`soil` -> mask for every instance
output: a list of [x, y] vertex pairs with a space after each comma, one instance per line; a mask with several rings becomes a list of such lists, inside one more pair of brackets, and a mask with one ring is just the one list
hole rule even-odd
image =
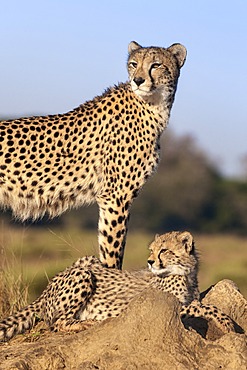
[[19, 336], [0, 346], [0, 369], [11, 370], [71, 369], [128, 370], [174, 370], [208, 370], [212, 369], [237, 370], [247, 370], [247, 338], [243, 331], [247, 331], [247, 302], [238, 290], [234, 283], [228, 280], [223, 280], [203, 294], [203, 302], [216, 305], [233, 318], [236, 323], [236, 332], [224, 334], [211, 322], [196, 319], [188, 322], [189, 330], [185, 328], [180, 319], [179, 312], [179, 303], [176, 298], [168, 293], [163, 293], [152, 289], [148, 290], [134, 300], [119, 317], [96, 324], [89, 329], [78, 333], [51, 333], [43, 326], [37, 326], [31, 333]]

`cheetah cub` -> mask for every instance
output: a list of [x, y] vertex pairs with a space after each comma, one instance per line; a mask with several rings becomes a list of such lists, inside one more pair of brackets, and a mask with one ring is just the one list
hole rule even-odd
[[52, 218], [61, 214], [71, 208], [77, 208], [85, 204], [97, 202], [99, 209], [98, 235], [100, 260], [105, 266], [121, 268], [123, 258], [130, 208], [135, 197], [157, 166], [159, 159], [160, 136], [167, 126], [176, 91], [179, 76], [186, 57], [186, 48], [180, 44], [174, 44], [168, 48], [154, 47], [141, 47], [137, 42], [131, 42], [128, 49], [129, 55], [127, 65], [129, 81], [109, 89], [103, 94], [67, 113], [46, 116], [23, 118], [11, 121], [0, 122], [0, 204], [13, 210], [14, 215], [22, 220], [29, 218], [36, 219], [43, 217], [45, 213]]
[[15, 314], [0, 322], [0, 341], [7, 341], [15, 335], [26, 331], [34, 326], [37, 321], [44, 320], [53, 331], [83, 330], [95, 322], [118, 316], [136, 296], [149, 287], [174, 294], [182, 304], [181, 316], [202, 316], [206, 318], [215, 320], [217, 325], [226, 332], [234, 329], [231, 319], [212, 306], [204, 306], [198, 301], [199, 295], [197, 279], [198, 260], [192, 236], [189, 232], [172, 232], [156, 237], [150, 246], [150, 256], [148, 260], [150, 271], [146, 270], [131, 272], [105, 268], [97, 258], [92, 256], [78, 259], [73, 265], [53, 278], [39, 298], [32, 303]]

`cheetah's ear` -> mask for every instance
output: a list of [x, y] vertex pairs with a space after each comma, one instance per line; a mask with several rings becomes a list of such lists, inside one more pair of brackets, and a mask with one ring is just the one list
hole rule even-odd
[[143, 47], [137, 43], [138, 42], [133, 41], [129, 43], [128, 48], [128, 53], [130, 54], [134, 51], [139, 49]]
[[183, 66], [186, 59], [187, 52], [186, 48], [182, 45], [178, 43], [172, 45], [166, 50], [169, 50], [177, 60], [180, 68]]
[[190, 254], [192, 251], [193, 253], [194, 243], [193, 237], [190, 233], [186, 231], [180, 234], [179, 238], [181, 242], [184, 246], [187, 253]]

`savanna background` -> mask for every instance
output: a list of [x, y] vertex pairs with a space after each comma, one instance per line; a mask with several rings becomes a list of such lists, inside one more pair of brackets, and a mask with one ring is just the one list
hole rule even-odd
[[[184, 44], [188, 50], [188, 58], [182, 70], [176, 97], [169, 126], [162, 138], [162, 157], [158, 171], [146, 185], [133, 205], [125, 255], [124, 268], [134, 269], [146, 266], [147, 248], [154, 235], [172, 230], [188, 230], [193, 233], [200, 253], [201, 266], [199, 278], [201, 291], [223, 278], [233, 279], [247, 297], [247, 125], [246, 87], [247, 77], [246, 63], [247, 49], [246, 39], [247, 27], [246, 19], [247, 5], [244, 1], [216, 1], [199, 2], [194, 0], [166, 2], [132, 1], [128, 0], [122, 3], [108, 0], [99, 2], [45, 0], [40, 2], [10, 0], [1, 5], [0, 37], [1, 41], [0, 100], [0, 119], [64, 112], [99, 94], [108, 86], [127, 79], [125, 67], [128, 43], [133, 39], [143, 45], [168, 46], [176, 41]], [[68, 212], [61, 217], [51, 221], [44, 219], [34, 224], [30, 222], [22, 224], [12, 218], [10, 211], [2, 210], [0, 216], [0, 305], [3, 315], [33, 299], [39, 294], [53, 275], [67, 266], [77, 258], [87, 254], [97, 254], [97, 225], [98, 211], [96, 205]]]

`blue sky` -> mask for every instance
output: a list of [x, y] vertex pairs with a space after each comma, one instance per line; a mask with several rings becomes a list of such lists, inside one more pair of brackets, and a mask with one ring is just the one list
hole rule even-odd
[[123, 1], [111, 0], [91, 1], [75, 0], [44, 0], [40, 1], [22, 0], [10, 0], [1, 2], [0, 43], [1, 47], [0, 92], [0, 117], [13, 117], [27, 115], [60, 113], [65, 112], [102, 93], [106, 87], [127, 79], [126, 64], [128, 42], [134, 40], [145, 46], [155, 45], [167, 47], [176, 41], [184, 44], [188, 50], [188, 57], [182, 72], [169, 126], [178, 134], [190, 134], [195, 138], [199, 145], [220, 167], [223, 173], [228, 176], [237, 176], [241, 174], [241, 157], [247, 154], [247, 106], [246, 102], [247, 78], [247, 0], [209, 0], [165, 1], [127, 0]]

